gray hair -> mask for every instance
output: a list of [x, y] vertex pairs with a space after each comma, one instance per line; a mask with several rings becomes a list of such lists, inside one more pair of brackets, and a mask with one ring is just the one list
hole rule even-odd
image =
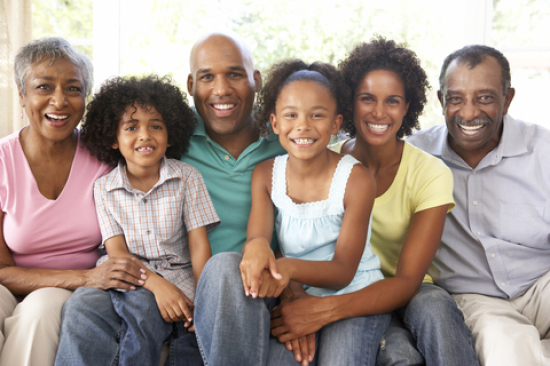
[[26, 90], [26, 81], [31, 69], [32, 65], [47, 60], [49, 61], [49, 65], [53, 65], [58, 59], [65, 59], [69, 61], [79, 68], [83, 75], [85, 92], [87, 97], [91, 92], [93, 84], [93, 68], [91, 60], [88, 56], [72, 47], [68, 41], [63, 38], [57, 37], [51, 37], [34, 40], [20, 49], [15, 58], [14, 67], [15, 82], [20, 93], [25, 96]]
[[[254, 63], [253, 54], [251, 49], [241, 36], [230, 30], [225, 29], [223, 30], [216, 30], [205, 33], [199, 37], [192, 47], [190, 54], [190, 71], [194, 80], [195, 76], [196, 67], [195, 62], [195, 54], [198, 47], [209, 38], [213, 36], [221, 36], [233, 41], [240, 51], [243, 61], [243, 65], [247, 73], [247, 77], [250, 85], [255, 86], [254, 74], [255, 68]], [[195, 92], [196, 83], [193, 83], [193, 95]]]

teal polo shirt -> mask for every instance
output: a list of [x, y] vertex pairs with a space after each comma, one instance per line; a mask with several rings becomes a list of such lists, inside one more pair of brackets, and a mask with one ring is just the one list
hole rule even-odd
[[258, 140], [247, 147], [236, 160], [225, 149], [214, 141], [207, 135], [202, 118], [196, 113], [198, 125], [191, 138], [188, 152], [182, 156], [181, 160], [190, 164], [198, 169], [203, 177], [218, 215], [221, 221], [220, 225], [208, 233], [213, 255], [222, 252], [240, 252], [246, 239], [247, 225], [251, 207], [251, 178], [254, 167], [259, 163], [267, 159], [287, 153], [280, 144], [277, 135], [271, 134], [266, 138], [260, 136]]

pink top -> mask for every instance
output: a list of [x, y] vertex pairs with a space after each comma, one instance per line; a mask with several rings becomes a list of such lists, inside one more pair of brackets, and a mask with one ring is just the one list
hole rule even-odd
[[37, 268], [60, 269], [92, 269], [100, 255], [98, 247], [102, 241], [93, 198], [93, 188], [95, 180], [111, 170], [107, 165], [101, 163], [78, 144], [68, 179], [62, 192], [56, 200], [49, 200], [41, 194], [22, 149], [20, 142], [21, 130], [0, 140], [0, 208], [4, 215], [2, 227], [4, 240], [10, 250], [17, 266]]

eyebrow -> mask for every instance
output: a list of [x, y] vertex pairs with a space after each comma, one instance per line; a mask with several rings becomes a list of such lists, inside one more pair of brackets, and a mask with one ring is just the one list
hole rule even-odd
[[[54, 77], [46, 76], [38, 76], [34, 78], [34, 80], [38, 80], [39, 79], [44, 80], [51, 81], [55, 79]], [[70, 83], [75, 82], [83, 83], [82, 82], [81, 80], [72, 78], [73, 79], [67, 79], [66, 81]]]
[[[227, 67], [227, 70], [234, 71], [239, 71], [246, 72], [246, 68], [245, 70], [244, 66], [238, 65], [236, 66], [231, 66]], [[197, 70], [197, 74], [208, 73], [212, 71], [212, 69], [210, 68], [203, 68]]]
[[[329, 110], [324, 106], [322, 105], [318, 105], [311, 108], [313, 110], [317, 110], [319, 109], [327, 111]], [[293, 105], [289, 105], [282, 108], [281, 111], [283, 111], [287, 109], [297, 109], [297, 107]]]
[[[387, 97], [394, 98], [399, 98], [403, 100], [405, 100], [405, 98], [403, 96], [399, 95], [391, 95]], [[357, 94], [357, 96], [365, 95], [368, 96], [373, 96], [375, 95], [370, 93], [365, 92]]]

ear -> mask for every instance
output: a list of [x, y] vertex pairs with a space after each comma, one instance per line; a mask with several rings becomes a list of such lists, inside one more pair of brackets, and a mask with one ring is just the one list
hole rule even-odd
[[24, 107], [25, 105], [24, 102], [24, 97], [20, 91], [18, 91], [19, 98], [21, 107], [25, 108]]
[[444, 112], [445, 106], [443, 96], [441, 90], [438, 90], [437, 92], [437, 96], [441, 106], [442, 107], [443, 115], [445, 115], [445, 110]]
[[333, 135], [337, 134], [343, 121], [343, 116], [340, 114], [338, 114], [333, 122], [331, 130], [331, 134]]
[[261, 74], [259, 70], [254, 70], [253, 76], [255, 84], [255, 92], [259, 92], [261, 90], [262, 86], [262, 78]]
[[276, 117], [274, 113], [273, 113], [271, 114], [270, 115], [270, 121], [272, 126], [273, 132], [277, 135], [279, 134], [278, 130], [278, 126]]
[[193, 95], [193, 87], [194, 81], [193, 76], [191, 73], [188, 75], [187, 86], [188, 94], [191, 95]]
[[503, 115], [506, 115], [508, 112], [509, 107], [515, 95], [515, 90], [514, 88], [510, 88], [507, 94], [506, 93], [505, 99], [503, 111]]
[[117, 149], [119, 148], [118, 141], [114, 142], [112, 145], [112, 149]]

